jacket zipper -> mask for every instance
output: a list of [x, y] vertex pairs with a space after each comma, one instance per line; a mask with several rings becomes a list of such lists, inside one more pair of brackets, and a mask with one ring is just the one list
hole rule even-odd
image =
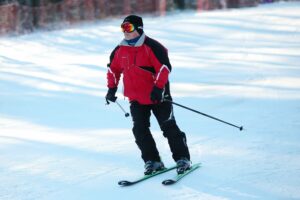
[[136, 50], [134, 53], [134, 66], [136, 66], [136, 62], [137, 52]]

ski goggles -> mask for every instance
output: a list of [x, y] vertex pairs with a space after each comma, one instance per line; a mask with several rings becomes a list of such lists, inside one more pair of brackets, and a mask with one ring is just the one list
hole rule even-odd
[[129, 22], [125, 22], [121, 24], [121, 28], [123, 32], [131, 33], [132, 32], [136, 29], [135, 28], [133, 24]]

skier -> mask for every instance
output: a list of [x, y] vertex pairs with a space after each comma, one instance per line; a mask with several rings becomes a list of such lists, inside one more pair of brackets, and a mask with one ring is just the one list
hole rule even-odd
[[168, 77], [171, 70], [171, 65], [168, 56], [167, 49], [161, 44], [155, 40], [145, 35], [143, 28], [143, 22], [141, 16], [130, 15], [126, 17], [121, 25], [121, 28], [124, 34], [124, 38], [121, 42], [112, 52], [110, 56], [110, 63], [108, 64], [107, 81], [108, 91], [105, 97], [107, 101], [115, 102], [117, 98], [115, 95], [117, 90], [121, 74], [123, 74], [124, 96], [128, 97], [130, 104], [130, 110], [133, 121], [133, 132], [135, 141], [141, 152], [141, 156], [145, 164], [145, 169], [144, 174], [149, 175], [157, 171], [163, 170], [165, 168], [157, 149], [156, 144], [150, 131], [150, 122], [151, 110], [156, 118], [164, 135], [167, 139], [172, 153], [173, 158], [177, 164], [177, 173], [182, 174], [191, 167], [190, 156], [185, 133], [180, 130], [175, 121], [172, 104], [163, 99], [172, 100], [170, 90]]

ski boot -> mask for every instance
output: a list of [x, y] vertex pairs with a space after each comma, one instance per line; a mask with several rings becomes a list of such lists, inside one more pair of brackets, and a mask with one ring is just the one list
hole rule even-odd
[[176, 161], [177, 167], [177, 174], [183, 174], [183, 173], [191, 168], [191, 161], [186, 158], [182, 158]]
[[144, 165], [145, 169], [144, 174], [146, 175], [150, 175], [158, 171], [160, 171], [164, 169], [165, 169], [164, 164], [162, 162], [156, 161], [148, 161], [145, 163], [145, 167]]

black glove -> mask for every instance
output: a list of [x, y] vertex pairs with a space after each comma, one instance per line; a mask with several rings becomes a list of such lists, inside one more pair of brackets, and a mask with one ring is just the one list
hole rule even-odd
[[107, 93], [105, 97], [108, 104], [110, 103], [107, 101], [115, 102], [117, 98], [115, 95], [117, 90], [117, 87], [113, 88], [109, 88]]
[[150, 95], [150, 99], [155, 103], [157, 102], [161, 102], [163, 97], [163, 92], [164, 90], [159, 88], [155, 86], [154, 86]]

